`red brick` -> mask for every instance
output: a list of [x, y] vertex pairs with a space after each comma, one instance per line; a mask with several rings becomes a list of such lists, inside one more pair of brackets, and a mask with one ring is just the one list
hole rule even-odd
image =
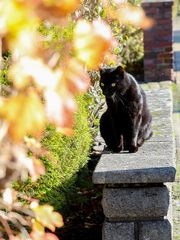
[[164, 59], [165, 64], [166, 63], [173, 64], [173, 59]]
[[150, 8], [145, 10], [147, 15], [150, 16], [148, 15], [153, 15], [151, 16], [159, 14], [159, 9], [157, 8]]
[[148, 64], [148, 65], [144, 63], [144, 68], [145, 72], [148, 72], [150, 69], [150, 73], [152, 73], [152, 69], [156, 69], [156, 64], [155, 63], [153, 64]]
[[145, 65], [152, 65], [150, 66], [154, 65], [154, 61], [155, 63], [154, 59], [145, 59], [144, 62]]
[[164, 50], [167, 52], [171, 52], [173, 49], [172, 45], [171, 47], [166, 47]]
[[163, 5], [165, 6], [169, 6], [170, 7], [171, 6], [172, 8], [174, 1], [170, 1], [168, 2], [164, 2]]
[[160, 47], [171, 47], [172, 45], [172, 41], [168, 42], [163, 42], [159, 41], [158, 43], [157, 41], [157, 46]]
[[163, 17], [162, 19], [158, 20], [158, 24], [166, 25], [167, 24], [171, 26], [172, 24], [172, 19], [168, 18], [167, 19]]
[[171, 19], [172, 17], [172, 11], [168, 12], [166, 12], [164, 13], [164, 17], [167, 18]]
[[173, 57], [173, 53], [171, 52], [161, 52], [163, 53], [159, 53], [158, 56], [158, 57], [163, 58], [172, 58]]
[[151, 3], [144, 2], [141, 4], [142, 8], [149, 8], [151, 5]]
[[163, 6], [163, 2], [160, 2], [156, 1], [158, 2], [153, 2], [151, 3], [153, 7], [162, 7]]

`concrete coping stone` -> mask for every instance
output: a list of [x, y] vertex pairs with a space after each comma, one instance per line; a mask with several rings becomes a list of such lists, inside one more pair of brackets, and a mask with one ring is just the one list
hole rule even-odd
[[[102, 154], [100, 159], [93, 174], [93, 182], [96, 184], [118, 184], [155, 183], [159, 183], [174, 182], [176, 170], [175, 165], [175, 147], [173, 130], [172, 123], [172, 91], [168, 89], [152, 90], [147, 91], [147, 99], [149, 104], [150, 110], [154, 118], [153, 126], [153, 131], [155, 132], [155, 136], [149, 140], [145, 142], [143, 146], [139, 149], [137, 153], [127, 153], [111, 154], [113, 153], [106, 154]], [[156, 136], [156, 132], [159, 132], [160, 137]], [[158, 125], [158, 129], [154, 129], [157, 125]]]

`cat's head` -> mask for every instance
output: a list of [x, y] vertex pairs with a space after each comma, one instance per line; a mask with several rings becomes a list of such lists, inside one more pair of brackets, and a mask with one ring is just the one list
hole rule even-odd
[[109, 98], [112, 97], [117, 90], [119, 91], [119, 93], [124, 92], [124, 83], [123, 78], [124, 80], [124, 69], [120, 66], [116, 67], [118, 68], [105, 68], [100, 70], [100, 86], [102, 90], [104, 95]]

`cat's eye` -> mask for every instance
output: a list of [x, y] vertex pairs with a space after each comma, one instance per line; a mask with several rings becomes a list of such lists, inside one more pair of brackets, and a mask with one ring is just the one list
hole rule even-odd
[[103, 88], [104, 87], [104, 83], [101, 82], [100, 84]]
[[114, 87], [116, 86], [116, 83], [112, 83], [111, 86]]

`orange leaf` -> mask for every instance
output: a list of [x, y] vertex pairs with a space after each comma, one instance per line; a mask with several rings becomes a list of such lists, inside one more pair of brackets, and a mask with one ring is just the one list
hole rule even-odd
[[11, 97], [5, 101], [4, 102], [0, 107], [0, 116], [6, 120], [8, 122], [9, 126], [8, 132], [13, 141], [17, 142], [23, 139], [24, 136], [29, 134], [30, 135], [38, 136], [43, 132], [45, 125], [45, 115], [44, 111], [43, 106], [39, 97], [36, 93], [31, 90], [30, 90], [26, 93], [20, 93], [19, 95]]
[[114, 41], [111, 32], [110, 28], [102, 21], [100, 20], [93, 21], [93, 23], [92, 24], [87, 22], [83, 20], [79, 20], [76, 26], [74, 33], [74, 46], [76, 53], [77, 58], [81, 61], [88, 67], [91, 69], [96, 69], [102, 61], [106, 52], [114, 45]]
[[147, 17], [146, 16], [142, 8], [140, 7], [135, 6], [128, 4], [122, 4], [120, 8], [118, 10], [118, 14], [120, 22], [124, 24], [131, 24], [145, 29], [150, 28], [153, 24], [153, 20]]
[[30, 235], [32, 239], [33, 240], [59, 240], [59, 238], [55, 237], [57, 236], [51, 233], [49, 233], [39, 234], [37, 230], [36, 233], [34, 230], [33, 233], [32, 231]]
[[43, 240], [59, 240], [59, 238], [57, 237], [55, 237], [57, 236], [51, 233], [47, 233], [45, 234], [44, 235]]
[[45, 167], [41, 160], [40, 160], [36, 158], [32, 158], [35, 171], [35, 172], [38, 176], [41, 175], [45, 174]]
[[[21, 240], [21, 237], [19, 236], [10, 236], [10, 238], [8, 239], [13, 240]], [[3, 238], [3, 240], [4, 240], [4, 239]]]
[[88, 75], [84, 68], [80, 62], [74, 59], [71, 59], [68, 63], [63, 75], [64, 75], [65, 80], [68, 88], [73, 94], [80, 93], [82, 93], [86, 91], [90, 85], [90, 80]]
[[70, 137], [74, 135], [74, 130], [71, 128], [57, 128], [57, 132], [58, 131], [63, 134]]
[[79, 8], [81, 1], [82, 0], [60, 0], [62, 1], [57, 0], [53, 1], [49, 1], [43, 0], [43, 2], [44, 2], [46, 6], [50, 8], [50, 10], [55, 9], [56, 9], [57, 12], [59, 12], [59, 15], [66, 15], [73, 12]]
[[38, 5], [37, 9], [36, 7], [36, 12], [40, 19], [46, 19], [57, 22], [61, 20], [59, 19], [62, 17], [68, 16], [67, 15], [76, 11], [80, 6], [81, 0], [54, 0], [52, 1], [42, 0], [42, 3]]
[[144, 11], [141, 7], [135, 6], [131, 4], [124, 2], [126, 3], [121, 2], [123, 3], [120, 3], [118, 8], [116, 9], [118, 10], [107, 9], [108, 14], [110, 18], [114, 19], [118, 19], [121, 24], [125, 24], [126, 25], [130, 24], [136, 26], [136, 27], [140, 27], [144, 29], [147, 29], [153, 26], [154, 22], [153, 19], [150, 18], [146, 16]]
[[55, 91], [46, 91], [45, 94], [45, 100], [46, 100], [45, 104], [47, 117], [50, 122], [56, 124], [58, 127], [63, 128], [71, 128], [74, 122], [74, 113], [76, 110], [76, 104], [72, 96], [67, 92], [58, 93]]
[[62, 72], [59, 70], [54, 71], [39, 58], [34, 58], [25, 56], [27, 57], [25, 57], [20, 58], [20, 59], [16, 64], [12, 65], [10, 69], [9, 74], [10, 79], [13, 79], [13, 82], [16, 88], [20, 89], [26, 86], [30, 83], [29, 82], [33, 80], [37, 86], [39, 88], [46, 89], [55, 88], [58, 82], [61, 80]]

